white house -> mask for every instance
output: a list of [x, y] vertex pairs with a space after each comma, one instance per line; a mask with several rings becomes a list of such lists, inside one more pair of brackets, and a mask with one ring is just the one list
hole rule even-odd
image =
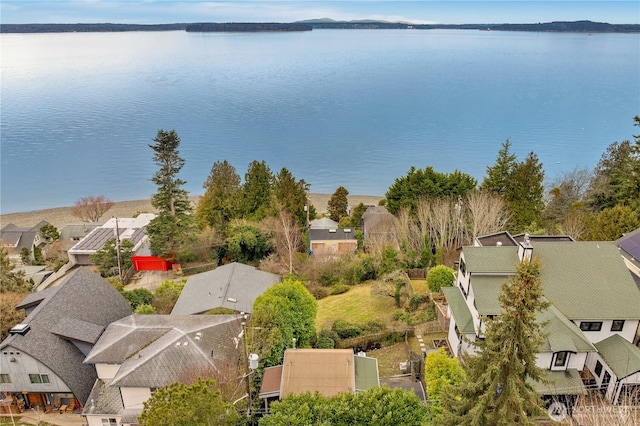
[[174, 382], [189, 382], [198, 377], [206, 378], [229, 370], [234, 380], [238, 377], [239, 362], [243, 355], [242, 325], [238, 315], [131, 315], [109, 325], [85, 359], [84, 364], [94, 364], [97, 372], [97, 378], [81, 414], [86, 417], [88, 426], [119, 425], [136, 425], [145, 401], [150, 398], [154, 389], [164, 387]]
[[[501, 313], [498, 297], [502, 284], [515, 274], [517, 262], [537, 256], [541, 263], [540, 277], [544, 295], [552, 306], [540, 314], [539, 320], [546, 323], [547, 337], [537, 357], [537, 365], [546, 370], [550, 385], [536, 387], [545, 396], [574, 404], [578, 396], [586, 392], [584, 384], [594, 381], [614, 403], [621, 402], [619, 395], [640, 391], [640, 365], [635, 369], [635, 359], [640, 360], [640, 350], [631, 345], [640, 321], [640, 292], [613, 242], [576, 242], [568, 237], [531, 237], [523, 235], [513, 237], [504, 232], [476, 239], [476, 246], [462, 247], [455, 286], [444, 289], [451, 321], [448, 333], [448, 340], [453, 353], [461, 357], [475, 352], [474, 340], [483, 336], [483, 321]], [[628, 361], [625, 369], [620, 367], [620, 361], [610, 353], [626, 353]], [[607, 370], [611, 376], [609, 382], [603, 378]], [[595, 368], [598, 361], [602, 367]]]

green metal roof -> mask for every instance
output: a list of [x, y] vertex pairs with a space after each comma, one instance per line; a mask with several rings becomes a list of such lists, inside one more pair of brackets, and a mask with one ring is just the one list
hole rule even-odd
[[541, 265], [540, 276], [545, 297], [551, 301], [565, 316], [573, 320], [620, 319], [640, 319], [640, 291], [636, 285], [617, 248], [613, 242], [585, 242], [563, 243], [535, 242], [533, 252], [540, 257]]
[[618, 379], [621, 379], [640, 371], [640, 349], [629, 342], [619, 335], [615, 334], [595, 344], [600, 355], [605, 362], [611, 369]]
[[581, 352], [595, 352], [596, 349], [579, 328], [572, 322], [565, 317], [555, 306], [551, 305], [548, 309], [540, 313], [538, 317], [538, 321], [547, 323], [543, 332], [548, 336], [540, 349], [541, 352], [559, 352], [568, 351], [576, 353]]
[[462, 333], [468, 334], [475, 333], [472, 317], [461, 292], [458, 287], [443, 287], [442, 290], [448, 303], [459, 331]]
[[361, 391], [372, 388], [379, 387], [380, 385], [379, 380], [378, 363], [376, 358], [364, 357], [356, 355], [354, 356], [355, 374], [355, 383], [356, 391]]
[[475, 306], [478, 312], [481, 316], [498, 315], [502, 313], [502, 306], [501, 306], [498, 298], [501, 291], [502, 283], [508, 282], [509, 276], [473, 276], [470, 282], [474, 297]]
[[506, 274], [514, 274], [516, 271], [516, 265], [519, 261], [518, 254], [518, 248], [511, 246], [491, 246], [487, 247], [481, 246], [470, 246], [468, 247], [463, 247], [462, 251], [467, 271], [473, 274], [479, 273]]
[[577, 370], [570, 369], [562, 371], [557, 371], [543, 370], [543, 378], [547, 380], [549, 383], [537, 382], [533, 382], [532, 385], [537, 392], [543, 395], [586, 395], [587, 393], [579, 373]]

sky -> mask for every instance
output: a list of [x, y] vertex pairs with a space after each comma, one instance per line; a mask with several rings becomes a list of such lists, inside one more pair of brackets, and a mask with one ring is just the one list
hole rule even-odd
[[346, 0], [338, 1], [236, 0], [208, 1], [194, 0], [0, 0], [0, 20], [1, 24], [18, 23], [132, 23], [139, 24], [213, 22], [290, 22], [307, 19], [330, 18], [337, 20], [371, 19], [417, 23], [483, 24], [510, 23], [527, 23], [586, 20], [616, 24], [640, 24], [640, 1], [575, 0], [563, 1], [497, 0], [452, 0], [442, 1], [420, 0]]

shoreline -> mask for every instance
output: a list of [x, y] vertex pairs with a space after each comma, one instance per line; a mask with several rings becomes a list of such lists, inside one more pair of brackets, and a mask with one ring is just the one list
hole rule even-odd
[[[83, 223], [71, 214], [72, 206], [4, 214], [0, 214], [0, 229], [10, 224], [22, 227], [35, 226], [41, 221], [46, 221], [54, 226], [59, 230], [69, 224]], [[105, 222], [112, 217], [131, 217], [137, 213], [155, 213], [156, 211], [151, 205], [150, 199], [144, 199], [141, 200], [114, 201], [113, 206], [101, 217], [100, 222]], [[380, 196], [358, 195], [348, 195], [349, 207], [357, 206], [361, 202], [366, 205], [378, 205], [378, 202], [385, 197]], [[325, 213], [327, 209], [327, 204], [332, 194], [312, 194], [308, 194], [311, 203], [319, 214]], [[192, 196], [194, 203], [196, 203], [200, 196]]]

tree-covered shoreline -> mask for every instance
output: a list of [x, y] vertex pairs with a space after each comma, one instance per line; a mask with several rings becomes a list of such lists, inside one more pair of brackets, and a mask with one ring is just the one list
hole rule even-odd
[[611, 33], [640, 33], [640, 24], [612, 24], [585, 20], [577, 21], [558, 21], [543, 23], [537, 23], [515, 24], [511, 23], [491, 24], [484, 23], [476, 24], [416, 24], [404, 22], [370, 21], [365, 20], [357, 21], [336, 21], [329, 19], [319, 19], [298, 22], [286, 23], [235, 22], [219, 23], [208, 22], [202, 23], [142, 24], [94, 23], [55, 24], [51, 23], [7, 24], [0, 25], [0, 33], [52, 33], [75, 32], [121, 32], [144, 31], [176, 31], [199, 32], [264, 32], [309, 31], [316, 29], [401, 29], [424, 30], [445, 29], [538, 32]]

